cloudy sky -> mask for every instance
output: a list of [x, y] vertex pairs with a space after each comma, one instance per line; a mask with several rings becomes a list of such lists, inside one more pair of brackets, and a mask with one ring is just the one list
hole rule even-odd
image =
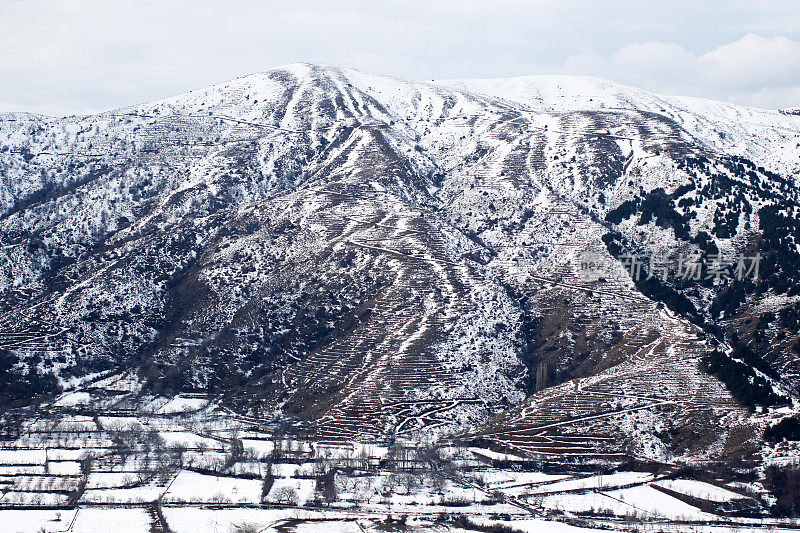
[[97, 111], [164, 97], [286, 63], [304, 61], [344, 66], [411, 79], [467, 77], [504, 77], [541, 74], [578, 74], [602, 77], [662, 93], [700, 96], [767, 108], [800, 106], [800, 2], [796, 0], [662, 0], [655, 2], [624, 0], [452, 0], [308, 1], [230, 0], [213, 2], [202, 0], [0, 0], [0, 111], [30, 111], [54, 114], [73, 114]]

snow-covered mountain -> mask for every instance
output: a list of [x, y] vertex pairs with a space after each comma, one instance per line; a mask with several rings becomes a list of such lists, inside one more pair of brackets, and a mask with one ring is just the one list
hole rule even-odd
[[[133, 406], [154, 396], [190, 391], [209, 393], [229, 408], [321, 438], [368, 439], [455, 434], [528, 454], [751, 457], [767, 424], [793, 412], [800, 378], [800, 197], [800, 116], [703, 100], [662, 96], [592, 78], [540, 76], [499, 80], [405, 81], [326, 66], [293, 64], [163, 100], [85, 117], [54, 118], [25, 114], [0, 114], [0, 345], [0, 381], [6, 405], [20, 405], [65, 387], [86, 387], [97, 374], [131, 372], [138, 384], [122, 400]], [[698, 253], [703, 264], [696, 280], [651, 261], [682, 267]]]

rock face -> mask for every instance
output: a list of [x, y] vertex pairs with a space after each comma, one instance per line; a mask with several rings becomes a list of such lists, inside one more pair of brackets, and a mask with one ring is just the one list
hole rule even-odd
[[[63, 387], [80, 387], [99, 372], [132, 372], [138, 383], [128, 402], [183, 392], [206, 392], [234, 410], [262, 419], [290, 422], [296, 431], [325, 439], [380, 439], [453, 433], [540, 455], [741, 456], [755, 450], [770, 412], [795, 397], [800, 378], [800, 270], [798, 204], [800, 117], [693, 99], [664, 97], [594, 79], [554, 77], [414, 83], [317, 65], [298, 63], [168, 99], [86, 117], [54, 118], [22, 114], [0, 114], [0, 381], [5, 406], [20, 405]], [[700, 280], [685, 275], [687, 259], [700, 254]]]

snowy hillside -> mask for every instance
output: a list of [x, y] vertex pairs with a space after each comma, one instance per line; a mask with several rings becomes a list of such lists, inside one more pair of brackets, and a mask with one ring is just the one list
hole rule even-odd
[[[518, 453], [563, 456], [742, 459], [761, 453], [764, 428], [794, 412], [800, 378], [800, 116], [689, 98], [665, 97], [591, 78], [557, 77], [411, 82], [319, 65], [294, 64], [170, 98], [90, 116], [57, 118], [23, 114], [0, 115], [0, 371], [4, 406], [13, 409], [67, 390], [85, 391], [97, 406], [131, 409], [182, 393], [209, 395], [220, 407], [318, 439], [375, 441], [457, 435]], [[651, 257], [674, 261], [701, 256], [699, 276], [657, 275]], [[92, 378], [125, 375], [127, 387], [110, 396], [91, 386]], [[760, 271], [735, 276], [736, 259], [758, 257]], [[728, 269], [713, 275], [709, 262], [723, 257]], [[643, 275], [631, 274], [631, 256], [639, 257]]]

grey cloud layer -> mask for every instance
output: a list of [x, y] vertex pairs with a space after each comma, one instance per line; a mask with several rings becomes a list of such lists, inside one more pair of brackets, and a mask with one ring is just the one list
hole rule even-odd
[[0, 0], [0, 111], [23, 110], [56, 114], [90, 112], [162, 97], [284, 63], [303, 60], [345, 66], [415, 79], [438, 77], [496, 77], [553, 73], [583, 74], [603, 77], [660, 92], [701, 96], [763, 107], [800, 106], [800, 8], [795, 1], [672, 1], [659, 3], [612, 0], [531, 1], [499, 0], [490, 3], [471, 0], [388, 1], [377, 3], [351, 1], [337, 2], [177, 1], [103, 2], [96, 0]]

